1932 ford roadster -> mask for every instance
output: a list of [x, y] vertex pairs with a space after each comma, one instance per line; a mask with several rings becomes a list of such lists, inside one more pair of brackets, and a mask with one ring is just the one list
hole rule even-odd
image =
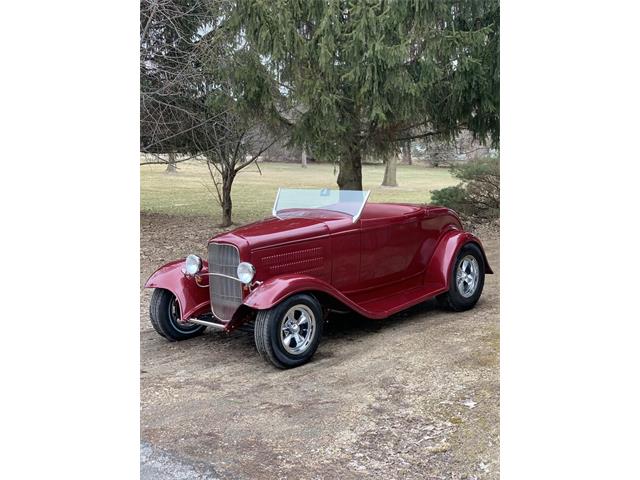
[[385, 203], [367, 203], [369, 192], [336, 190], [279, 189], [273, 210], [273, 217], [215, 236], [208, 241], [208, 260], [191, 255], [162, 266], [146, 282], [145, 287], [154, 289], [150, 306], [151, 323], [159, 334], [171, 341], [188, 339], [200, 334], [208, 327], [228, 332], [246, 323], [253, 323], [256, 348], [262, 357], [280, 368], [294, 367], [309, 361], [319, 344], [327, 311], [353, 311], [372, 319], [381, 319], [433, 297], [442, 305], [457, 312], [474, 307], [482, 293], [485, 273], [492, 273], [479, 238], [463, 230], [459, 217], [451, 210], [443, 207]]

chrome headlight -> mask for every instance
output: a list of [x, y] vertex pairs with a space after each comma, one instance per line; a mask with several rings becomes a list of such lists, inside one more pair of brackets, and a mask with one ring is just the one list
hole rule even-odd
[[185, 264], [185, 271], [187, 274], [192, 276], [198, 273], [202, 268], [202, 262], [201, 258], [193, 254], [191, 254], [186, 257]]
[[245, 284], [249, 284], [252, 280], [255, 274], [255, 267], [251, 263], [245, 262], [240, 262], [237, 268], [237, 277], [241, 282]]

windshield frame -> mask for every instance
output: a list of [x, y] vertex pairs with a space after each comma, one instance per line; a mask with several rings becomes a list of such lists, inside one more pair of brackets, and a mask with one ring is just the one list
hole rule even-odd
[[[280, 210], [280, 211], [292, 209], [309, 210], [325, 210], [344, 214], [352, 217], [352, 223], [355, 223], [360, 217], [366, 204], [367, 204], [371, 191], [369, 190], [361, 190], [363, 191], [353, 190], [364, 194], [363, 201], [355, 215], [349, 212], [345, 212], [340, 210], [333, 210], [329, 208], [319, 207], [291, 207], [287, 209]], [[275, 218], [282, 219], [282, 218], [278, 216], [278, 210], [276, 210], [280, 196], [281, 190], [308, 190], [310, 191], [315, 190], [319, 191], [326, 190], [323, 188], [278, 188], [278, 189], [272, 210], [272, 214]], [[337, 191], [341, 191], [334, 189], [326, 189], [328, 190]]]

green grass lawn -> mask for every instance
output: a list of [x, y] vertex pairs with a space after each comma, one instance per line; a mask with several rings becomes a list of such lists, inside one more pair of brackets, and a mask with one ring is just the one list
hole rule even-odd
[[[330, 164], [311, 164], [304, 170], [299, 164], [283, 163], [260, 163], [262, 176], [254, 165], [240, 172], [234, 183], [232, 196], [233, 200], [233, 223], [242, 224], [270, 215], [278, 187], [305, 188], [322, 187], [337, 188], [334, 166]], [[220, 209], [215, 199], [215, 191], [206, 167], [198, 162], [184, 162], [179, 164], [178, 173], [169, 175], [164, 173], [165, 165], [151, 165], [141, 166], [141, 211], [148, 212], [182, 215], [203, 215], [219, 218]], [[459, 183], [446, 168], [431, 168], [420, 165], [399, 165], [397, 172], [398, 187], [380, 187], [384, 171], [383, 165], [364, 165], [363, 170], [363, 187], [371, 191], [369, 202], [398, 202], [425, 203], [430, 200], [430, 191]]]

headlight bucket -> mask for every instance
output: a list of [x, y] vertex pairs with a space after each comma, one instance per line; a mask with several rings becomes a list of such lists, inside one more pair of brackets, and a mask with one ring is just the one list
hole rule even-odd
[[202, 268], [202, 261], [200, 257], [193, 254], [191, 254], [186, 257], [185, 262], [185, 273], [191, 276], [196, 275]]
[[251, 263], [247, 262], [240, 262], [237, 268], [237, 278], [243, 283], [248, 285], [253, 280], [255, 273], [255, 267]]

